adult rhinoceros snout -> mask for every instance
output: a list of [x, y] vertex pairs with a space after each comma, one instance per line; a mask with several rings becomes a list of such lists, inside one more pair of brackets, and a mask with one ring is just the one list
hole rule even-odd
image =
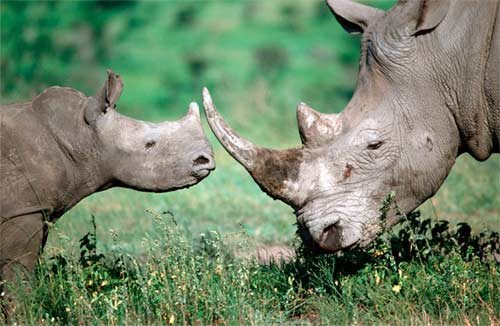
[[299, 227], [299, 235], [306, 244], [309, 247], [318, 253], [331, 253], [354, 247], [359, 245], [363, 234], [356, 224], [346, 223], [337, 217], [331, 215], [321, 218], [314, 218], [303, 216], [307, 214], [298, 215]]

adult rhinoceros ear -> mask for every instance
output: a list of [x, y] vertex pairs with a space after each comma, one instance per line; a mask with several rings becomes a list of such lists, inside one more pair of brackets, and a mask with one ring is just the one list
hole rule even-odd
[[403, 4], [408, 8], [410, 20], [410, 28], [412, 28], [412, 36], [436, 28], [442, 21], [448, 12], [450, 0], [420, 0], [418, 1], [408, 1]]
[[318, 147], [332, 142], [335, 136], [341, 132], [341, 125], [338, 114], [323, 114], [313, 109], [304, 103], [300, 103], [297, 107], [297, 121], [301, 140], [304, 146], [309, 148]]
[[123, 88], [123, 82], [120, 76], [112, 71], [111, 69], [107, 69], [107, 78], [105, 84], [102, 89], [99, 96], [102, 104], [101, 108], [105, 113], [109, 108], [114, 109], [118, 100], [121, 95]]
[[371, 7], [350, 1], [351, 0], [326, 0], [327, 4], [339, 23], [343, 26], [345, 30], [352, 34], [358, 34], [363, 33], [366, 28], [375, 20], [385, 14], [382, 10]]

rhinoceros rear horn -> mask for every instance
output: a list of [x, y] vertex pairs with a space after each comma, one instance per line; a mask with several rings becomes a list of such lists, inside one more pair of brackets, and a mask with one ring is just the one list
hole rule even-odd
[[304, 146], [312, 148], [313, 147], [317, 147], [332, 142], [334, 138], [341, 130], [341, 125], [338, 114], [324, 114], [316, 111], [304, 103], [300, 103], [297, 107], [297, 121], [299, 129], [300, 137]]
[[295, 202], [294, 198], [296, 194], [287, 185], [296, 181], [302, 159], [302, 149], [277, 150], [259, 147], [250, 142], [239, 135], [230, 128], [216, 109], [208, 90], [204, 87], [203, 92], [203, 103], [206, 116], [209, 124], [212, 130], [220, 142], [233, 158], [243, 165], [253, 178], [259, 185], [261, 189], [274, 198], [279, 199], [293, 206]]
[[109, 108], [114, 109], [118, 100], [121, 95], [123, 88], [123, 82], [120, 76], [112, 71], [111, 69], [107, 69], [107, 78], [105, 83], [101, 91], [100, 96], [102, 103], [102, 109], [105, 113]]

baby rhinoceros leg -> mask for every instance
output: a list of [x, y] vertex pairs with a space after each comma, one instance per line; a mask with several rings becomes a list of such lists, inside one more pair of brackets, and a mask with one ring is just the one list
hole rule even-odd
[[[42, 213], [35, 213], [31, 214], [23, 215], [1, 221], [0, 228], [0, 291], [2, 295], [0, 299], [1, 304], [0, 308], [7, 317], [12, 307], [13, 293], [9, 291], [9, 284], [5, 284], [5, 282], [13, 281], [18, 276], [24, 278], [33, 271], [42, 248], [47, 236], [47, 228]], [[0, 313], [0, 321], [2, 319]]]

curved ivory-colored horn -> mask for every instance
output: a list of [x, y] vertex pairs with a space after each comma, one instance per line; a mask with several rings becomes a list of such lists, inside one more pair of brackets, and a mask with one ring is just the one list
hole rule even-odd
[[243, 165], [253, 178], [265, 192], [275, 199], [279, 199], [293, 206], [296, 206], [296, 190], [288, 186], [297, 180], [301, 161], [303, 154], [302, 149], [297, 149], [277, 150], [259, 147], [240, 136], [229, 127], [218, 112], [207, 89], [203, 87], [203, 104], [208, 122], [212, 130], [222, 145], [230, 154], [234, 158]]
[[317, 147], [331, 142], [337, 134], [339, 134], [341, 130], [341, 125], [339, 119], [340, 114], [323, 114], [313, 109], [304, 103], [300, 103], [297, 107], [297, 121], [302, 142], [306, 147]]
[[255, 156], [259, 150], [256, 146], [233, 131], [225, 122], [222, 117], [216, 109], [209, 92], [207, 88], [203, 88], [203, 103], [207, 119], [212, 130], [221, 143], [228, 152], [248, 170], [252, 169], [254, 166]]

